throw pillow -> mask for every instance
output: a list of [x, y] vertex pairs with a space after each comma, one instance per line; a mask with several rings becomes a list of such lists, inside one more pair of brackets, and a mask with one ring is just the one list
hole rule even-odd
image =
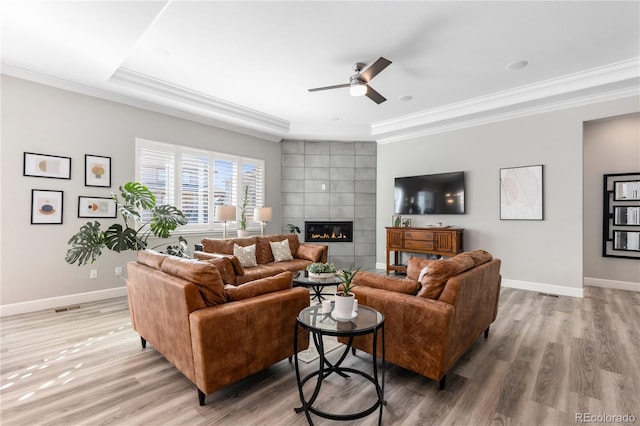
[[422, 269], [434, 260], [428, 259], [424, 259], [416, 257], [412, 257], [408, 260], [406, 272], [407, 274], [407, 278], [418, 281], [419, 274]]
[[253, 267], [257, 266], [255, 251], [256, 251], [256, 245], [254, 244], [244, 247], [234, 244], [234, 256], [238, 258], [242, 267]]
[[271, 250], [273, 254], [274, 260], [276, 262], [288, 261], [293, 260], [293, 257], [290, 250], [289, 241], [285, 239], [285, 240], [278, 242], [270, 242]]
[[421, 282], [424, 276], [427, 272], [428, 270], [428, 266], [426, 266], [421, 269], [423, 270], [421, 270], [417, 281]]
[[399, 279], [386, 276], [365, 271], [359, 271], [352, 282], [357, 286], [363, 286], [374, 288], [382, 289], [399, 293], [414, 295], [417, 293], [420, 288], [420, 283], [409, 279]]
[[137, 252], [137, 262], [158, 270], [162, 267], [161, 266], [165, 259], [169, 257], [169, 255], [157, 252], [149, 249], [145, 249]]
[[288, 289], [292, 287], [292, 273], [287, 271], [278, 274], [274, 276], [253, 281], [237, 286], [229, 285], [225, 286], [225, 291], [228, 301], [235, 301], [242, 300], [277, 291]]
[[308, 260], [314, 262], [319, 262], [324, 250], [324, 246], [316, 245], [304, 244], [300, 244], [296, 253], [296, 258]]
[[433, 260], [427, 267], [427, 271], [421, 282], [422, 287], [417, 296], [433, 299], [438, 299], [444, 288], [449, 278], [474, 267], [473, 259], [468, 256], [459, 256], [445, 260]]

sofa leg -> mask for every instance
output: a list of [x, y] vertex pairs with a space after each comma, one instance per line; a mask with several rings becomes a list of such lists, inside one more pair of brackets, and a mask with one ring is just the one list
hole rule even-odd
[[446, 382], [446, 374], [439, 382], [439, 389], [442, 390], [440, 391], [445, 390]]
[[484, 332], [484, 335], [485, 339], [488, 338], [489, 334], [489, 328], [488, 326]]
[[352, 347], [352, 355], [354, 355], [355, 357], [356, 353], [356, 348]]
[[197, 389], [198, 395], [199, 404], [200, 406], [204, 406], [205, 404], [205, 396], [206, 396], [204, 392], [203, 392], [199, 389]]
[[289, 363], [291, 363], [293, 358], [294, 357], [290, 356], [288, 358]]
[[147, 343], [145, 339], [141, 336], [140, 335], [141, 344], [143, 349], [146, 348], [146, 343]]

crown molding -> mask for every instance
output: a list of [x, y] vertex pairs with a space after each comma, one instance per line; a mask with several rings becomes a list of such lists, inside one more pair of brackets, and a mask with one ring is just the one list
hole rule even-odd
[[[23, 68], [9, 64], [1, 63], [1, 73], [14, 77], [65, 90], [77, 93], [123, 104], [154, 112], [160, 113], [236, 132], [272, 142], [280, 142], [287, 133], [288, 129], [288, 122], [280, 119], [281, 123], [285, 123], [287, 130], [283, 130], [282, 124], [276, 132], [273, 128], [267, 131], [268, 126], [264, 124], [251, 126], [245, 122], [238, 120], [230, 122], [219, 115], [214, 118], [205, 111], [199, 112], [186, 111], [183, 107], [173, 107], [153, 101], [138, 98], [91, 86], [85, 85]], [[269, 121], [263, 118], [263, 124]], [[268, 117], [264, 114], [260, 115]]]
[[[427, 126], [431, 126], [435, 129], [435, 124], [458, 119], [462, 127], [467, 127], [465, 118], [473, 115], [541, 100], [610, 84], [636, 80], [640, 77], [640, 58], [636, 57], [628, 60], [520, 87], [514, 89], [491, 94], [396, 118], [379, 122], [372, 124], [371, 134], [377, 141], [386, 143], [415, 137], [416, 131]], [[508, 113], [494, 115], [490, 120], [495, 121], [508, 118]], [[552, 103], [549, 110], [559, 109]]]

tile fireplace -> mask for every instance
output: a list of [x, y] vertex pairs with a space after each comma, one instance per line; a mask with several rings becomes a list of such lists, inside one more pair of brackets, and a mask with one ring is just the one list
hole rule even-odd
[[305, 242], [353, 242], [353, 221], [315, 221], [313, 222], [305, 222]]

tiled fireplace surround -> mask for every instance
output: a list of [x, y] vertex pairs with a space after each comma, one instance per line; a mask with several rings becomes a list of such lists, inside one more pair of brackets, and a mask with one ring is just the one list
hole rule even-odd
[[375, 268], [376, 180], [376, 160], [377, 146], [375, 142], [337, 142], [286, 140], [281, 142], [282, 168], [282, 233], [288, 232], [287, 224], [291, 223], [299, 227], [303, 232], [298, 237], [304, 241], [304, 221], [353, 221], [353, 242], [329, 243], [329, 261], [340, 267], [354, 266], [365, 268]]

